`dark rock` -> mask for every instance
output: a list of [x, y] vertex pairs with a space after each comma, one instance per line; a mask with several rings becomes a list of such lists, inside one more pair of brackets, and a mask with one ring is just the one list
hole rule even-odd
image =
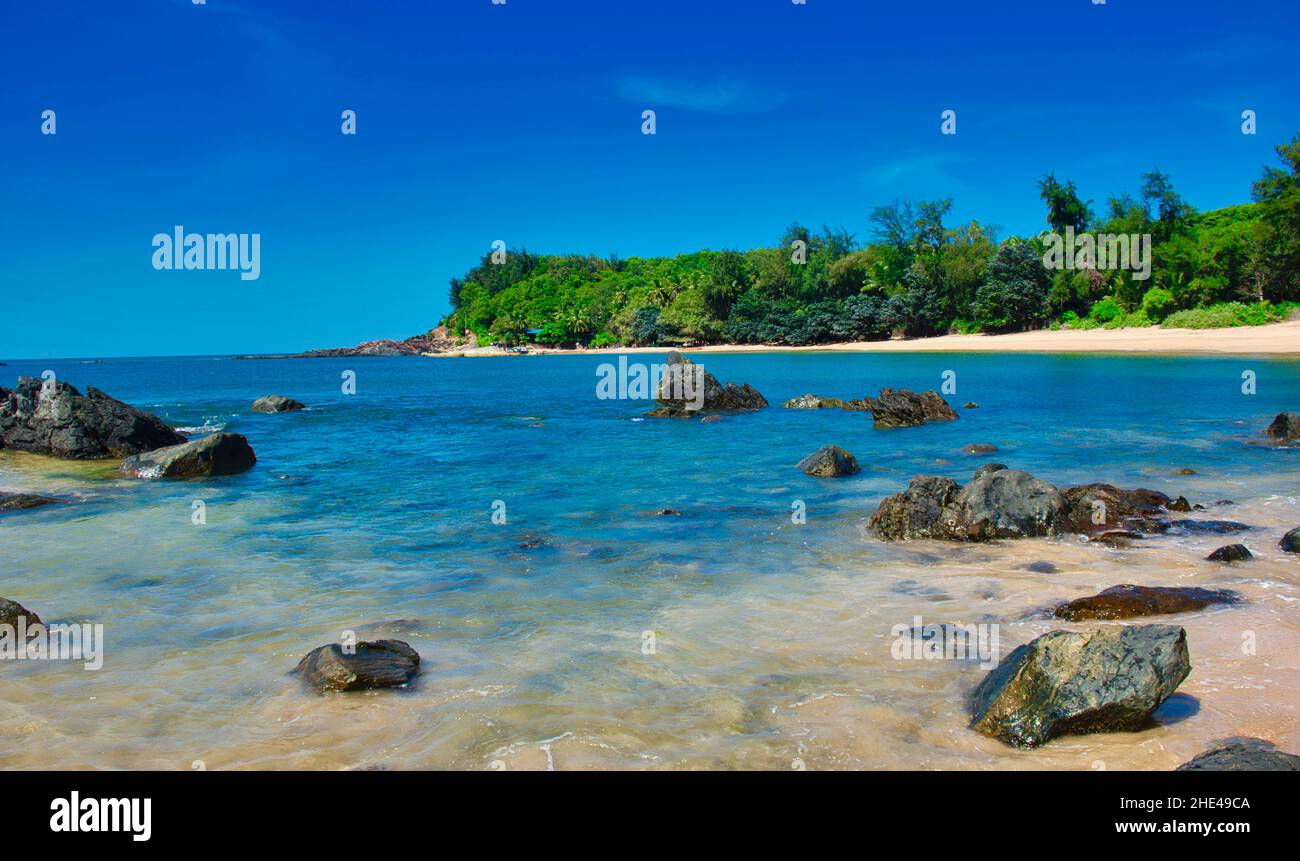
[[1025, 570], [1036, 573], [1055, 573], [1059, 571], [1058, 567], [1053, 563], [1046, 561], [1035, 561], [1024, 566]]
[[1300, 553], [1300, 526], [1287, 532], [1280, 541], [1278, 546], [1284, 551], [1294, 553]]
[[43, 623], [39, 616], [16, 602], [0, 597], [0, 624], [9, 625], [16, 628], [20, 618], [24, 618], [27, 627]]
[[977, 468], [973, 476], [975, 480], [987, 474], [1008, 468], [1005, 464], [997, 463], [988, 463]]
[[293, 399], [278, 395], [271, 395], [257, 398], [251, 406], [252, 411], [262, 413], [274, 413], [303, 410], [306, 405]]
[[1253, 556], [1246, 546], [1239, 544], [1232, 544], [1218, 548], [1206, 557], [1207, 561], [1233, 562], [1251, 560]]
[[420, 662], [419, 654], [404, 641], [383, 639], [376, 641], [363, 641], [356, 643], [355, 654], [347, 654], [339, 644], [330, 644], [316, 648], [303, 657], [295, 669], [309, 686], [320, 691], [349, 691], [401, 686], [411, 681], [418, 673]]
[[1175, 512], [1191, 512], [1192, 506], [1188, 500], [1183, 496], [1179, 496], [1167, 506], [1167, 510]]
[[991, 454], [999, 451], [997, 446], [990, 444], [968, 444], [963, 447], [963, 452], [969, 455]]
[[10, 511], [30, 509], [58, 502], [57, 499], [37, 494], [21, 493], [15, 493], [0, 491], [0, 511]]
[[1249, 530], [1253, 528], [1248, 525], [1233, 521], [1181, 519], [1174, 522], [1173, 526], [1193, 534], [1231, 534]]
[[1300, 438], [1300, 414], [1292, 412], [1280, 412], [1264, 432], [1267, 436], [1277, 439], [1288, 440]]
[[653, 512], [657, 516], [670, 516], [679, 517], [683, 516], [681, 511], [671, 508], [663, 508]]
[[1191, 670], [1185, 631], [1178, 626], [1146, 625], [1142, 626], [1107, 626], [1079, 632], [1061, 630], [1050, 632], [1012, 651], [986, 676], [970, 698], [971, 728], [1015, 746], [1035, 747], [1059, 735], [1138, 730], [1146, 725], [1152, 713], [1170, 696]]
[[550, 548], [550, 543], [543, 538], [535, 536], [529, 536], [519, 543], [518, 548], [525, 550], [534, 550]]
[[932, 390], [920, 394], [904, 389], [882, 388], [878, 398], [864, 398], [861, 402], [866, 410], [872, 413], [875, 427], [885, 428], [917, 426], [929, 421], [955, 420], [959, 417], [938, 393]]
[[41, 379], [20, 376], [16, 390], [0, 389], [0, 447], [73, 459], [90, 459], [126, 456], [184, 442], [187, 438], [156, 417], [110, 397], [97, 389], [88, 386], [85, 396], [64, 381], [45, 386]]
[[1132, 542], [1144, 538], [1143, 534], [1134, 530], [1118, 528], [1105, 528], [1090, 535], [1089, 540], [1115, 547], [1125, 547], [1130, 546]]
[[797, 466], [808, 475], [820, 477], [835, 477], [856, 474], [861, 470], [854, 456], [845, 449], [832, 445], [827, 445], [822, 447], [802, 460]]
[[149, 479], [164, 478], [183, 478], [239, 474], [249, 469], [256, 463], [256, 456], [243, 435], [223, 432], [210, 435], [194, 441], [131, 456], [124, 461], [119, 469], [124, 475]]
[[1130, 529], [1141, 532], [1160, 531], [1158, 524], [1172, 500], [1160, 492], [1144, 489], [1125, 490], [1103, 482], [1067, 488], [1064, 492], [1069, 509], [1062, 525], [1062, 531], [1090, 536], [1116, 528]]
[[1218, 747], [1200, 754], [1178, 767], [1176, 771], [1229, 771], [1240, 772], [1277, 771], [1300, 771], [1300, 756], [1277, 750], [1272, 742], [1255, 738], [1234, 738], [1221, 741]]
[[1055, 617], [1071, 621], [1110, 620], [1197, 611], [1213, 604], [1233, 604], [1242, 601], [1240, 594], [1230, 590], [1213, 590], [1196, 587], [1150, 587], [1125, 584], [1108, 588], [1096, 595], [1077, 599], [1057, 607], [1054, 612]]
[[698, 416], [701, 410], [749, 410], [767, 408], [768, 402], [759, 392], [747, 384], [739, 386], [729, 382], [724, 386], [711, 374], [676, 351], [668, 353], [665, 371], [657, 386], [656, 399], [661, 406], [645, 413], [652, 417], [688, 418]]
[[978, 403], [972, 402], [968, 402], [964, 404], [964, 409], [974, 409], [979, 407]]
[[1000, 469], [980, 474], [963, 488], [948, 478], [922, 477], [913, 479], [906, 492], [884, 499], [870, 521], [871, 530], [882, 539], [935, 538], [957, 541], [975, 541], [1048, 535], [1055, 532], [1057, 523], [1066, 510], [1066, 498], [1053, 486], [1019, 470]]

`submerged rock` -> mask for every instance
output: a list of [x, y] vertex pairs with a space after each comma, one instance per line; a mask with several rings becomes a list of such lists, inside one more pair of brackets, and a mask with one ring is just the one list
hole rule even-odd
[[991, 454], [999, 451], [997, 446], [990, 444], [978, 444], [972, 443], [963, 447], [963, 452], [969, 455]]
[[1300, 526], [1287, 532], [1280, 541], [1278, 546], [1285, 552], [1300, 553]]
[[1184, 629], [1178, 626], [1146, 625], [1142, 626], [1106, 626], [1082, 632], [1055, 630], [1013, 650], [987, 675], [970, 697], [971, 728], [1017, 747], [1036, 747], [1059, 735], [1139, 730], [1186, 677], [1191, 669]]
[[69, 384], [62, 382], [46, 383], [38, 378], [20, 377], [14, 391], [0, 387], [0, 447], [72, 459], [93, 459], [126, 456], [184, 442], [186, 437], [155, 416], [119, 401], [92, 387], [87, 387], [85, 396]]
[[846, 450], [834, 445], [827, 445], [820, 448], [802, 460], [797, 467], [810, 476], [823, 477], [836, 477], [860, 473], [860, 468], [854, 456]]
[[119, 468], [122, 473], [129, 476], [148, 479], [165, 478], [183, 478], [237, 474], [250, 469], [256, 462], [256, 457], [245, 437], [239, 434], [221, 432], [181, 445], [167, 447], [128, 457]]
[[1232, 562], [1251, 560], [1253, 556], [1247, 547], [1241, 544], [1231, 544], [1218, 548], [1206, 557], [1207, 561]]
[[1240, 594], [1230, 590], [1214, 590], [1197, 587], [1151, 587], [1126, 584], [1111, 587], [1096, 595], [1080, 598], [1059, 606], [1053, 611], [1056, 617], [1071, 621], [1108, 620], [1197, 611], [1213, 604], [1238, 604], [1242, 599]]
[[1285, 440], [1300, 439], [1300, 414], [1293, 412], [1280, 412], [1264, 432], [1268, 436], [1276, 439]]
[[1249, 525], [1233, 521], [1184, 519], [1175, 521], [1172, 525], [1187, 532], [1199, 534], [1231, 534], [1252, 529]]
[[1194, 475], [1197, 472], [1193, 469], [1189, 468], [1181, 468], [1174, 470], [1172, 474], [1180, 476]]
[[861, 402], [864, 408], [872, 413], [875, 427], [888, 428], [917, 426], [930, 421], [956, 420], [959, 416], [938, 393], [932, 390], [920, 394], [904, 389], [882, 388], [878, 398], [864, 398]]
[[15, 493], [0, 491], [0, 511], [10, 511], [31, 509], [59, 502], [57, 499], [37, 494], [23, 493]]
[[683, 517], [682, 512], [672, 508], [663, 508], [653, 512], [657, 516], [666, 516]]
[[702, 410], [751, 410], [765, 408], [769, 405], [766, 399], [747, 383], [739, 386], [729, 382], [724, 386], [710, 373], [675, 351], [668, 353], [665, 371], [657, 386], [656, 399], [661, 405], [645, 414], [652, 417], [687, 418], [698, 416]]
[[251, 411], [262, 413], [275, 413], [301, 410], [305, 409], [305, 404], [281, 395], [270, 395], [256, 399], [251, 406]]
[[964, 409], [974, 409], [979, 407], [978, 403], [972, 402], [968, 402], [964, 404]]
[[43, 623], [40, 617], [35, 613], [27, 609], [18, 603], [4, 598], [0, 598], [0, 624], [9, 625], [16, 628], [20, 619], [24, 619], [27, 627]]
[[1272, 742], [1255, 738], [1234, 738], [1221, 741], [1218, 747], [1202, 753], [1178, 767], [1178, 771], [1300, 771], [1300, 756], [1277, 750]]
[[303, 657], [293, 672], [300, 674], [307, 685], [319, 691], [349, 691], [401, 686], [406, 684], [417, 675], [420, 663], [419, 654], [404, 641], [383, 639], [375, 641], [363, 641], [356, 643], [355, 654], [347, 654], [339, 644], [330, 644], [318, 647]]

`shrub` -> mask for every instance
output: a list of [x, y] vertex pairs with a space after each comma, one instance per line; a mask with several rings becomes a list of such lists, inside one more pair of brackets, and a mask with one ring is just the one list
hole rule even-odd
[[1170, 291], [1160, 287], [1153, 287], [1144, 294], [1141, 303], [1141, 310], [1150, 320], [1157, 321], [1162, 320], [1177, 309], [1177, 302], [1174, 296]]

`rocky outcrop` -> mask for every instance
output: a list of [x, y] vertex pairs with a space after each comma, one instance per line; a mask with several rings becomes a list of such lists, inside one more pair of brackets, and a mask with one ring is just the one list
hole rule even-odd
[[1214, 590], [1197, 587], [1150, 587], [1126, 584], [1108, 588], [1096, 595], [1077, 599], [1057, 607], [1054, 612], [1055, 617], [1071, 621], [1110, 620], [1197, 611], [1213, 604], [1238, 604], [1242, 599], [1240, 594], [1230, 590]]
[[1191, 670], [1185, 631], [1178, 626], [1146, 625], [1142, 626], [1107, 626], [1084, 631], [1053, 631], [1013, 650], [987, 675], [970, 697], [971, 728], [1017, 747], [1036, 747], [1060, 735], [1140, 730]]
[[11, 511], [31, 509], [58, 502], [57, 499], [37, 494], [21, 493], [15, 493], [0, 491], [0, 511]]
[[1293, 412], [1283, 412], [1278, 414], [1264, 432], [1267, 436], [1281, 440], [1300, 440], [1300, 414]]
[[824, 477], [836, 477], [860, 473], [860, 468], [854, 456], [846, 450], [834, 445], [827, 445], [820, 448], [805, 458], [796, 466], [809, 476]]
[[126, 456], [184, 442], [186, 437], [155, 416], [117, 400], [92, 387], [87, 387], [85, 396], [69, 384], [62, 382], [47, 383], [37, 378], [21, 377], [15, 390], [0, 388], [0, 447], [72, 459], [93, 459]]
[[27, 609], [18, 603], [4, 598], [0, 598], [0, 625], [8, 625], [16, 628], [21, 618], [25, 621], [25, 625], [29, 628], [34, 625], [43, 624], [41, 618], [35, 613]]
[[301, 410], [305, 409], [305, 404], [281, 395], [270, 395], [256, 399], [251, 406], [251, 411], [262, 413], [276, 413]]
[[1247, 547], [1241, 544], [1231, 544], [1216, 549], [1206, 557], [1207, 561], [1215, 561], [1228, 563], [1251, 560], [1253, 556]]
[[1300, 756], [1277, 750], [1272, 742], [1255, 738], [1235, 738], [1222, 740], [1217, 747], [1200, 754], [1178, 767], [1176, 771], [1300, 771]]
[[836, 398], [818, 396], [810, 393], [790, 399], [783, 404], [783, 408], [790, 409], [837, 409], [855, 411], [861, 411], [866, 409], [861, 401], [848, 401]]
[[864, 408], [872, 413], [875, 427], [888, 428], [917, 426], [930, 421], [942, 421], [958, 419], [958, 415], [938, 393], [932, 390], [920, 394], [904, 389], [882, 388], [877, 398], [864, 398], [861, 402]]
[[1287, 532], [1279, 542], [1279, 546], [1284, 552], [1300, 553], [1300, 526]]
[[221, 432], [190, 442], [131, 456], [124, 461], [120, 468], [121, 473], [132, 477], [149, 479], [164, 478], [186, 478], [237, 474], [250, 469], [256, 462], [256, 457], [245, 437], [239, 434]]
[[[239, 359], [376, 357], [415, 356], [448, 352], [456, 348], [456, 344], [444, 327], [440, 326], [421, 335], [417, 335], [403, 340], [381, 339], [362, 343], [353, 347], [317, 349], [295, 354], [247, 355], [235, 357]], [[471, 343], [463, 346], [478, 346], [471, 337]]]
[[1067, 510], [1066, 497], [1053, 486], [1022, 471], [1002, 468], [981, 470], [964, 489], [950, 479], [925, 476], [914, 478], [904, 493], [886, 497], [870, 520], [870, 530], [885, 540], [929, 538], [957, 541], [976, 541], [1050, 535], [1056, 532]]
[[301, 659], [294, 672], [299, 674], [308, 686], [319, 691], [352, 691], [401, 686], [407, 684], [419, 673], [420, 655], [404, 641], [383, 639], [375, 641], [362, 641], [355, 644], [355, 649], [346, 650], [338, 644], [328, 644], [314, 649]]
[[729, 382], [724, 386], [710, 373], [675, 351], [668, 353], [665, 370], [654, 395], [661, 406], [645, 414], [654, 417], [687, 418], [698, 416], [703, 411], [724, 410], [728, 411], [761, 409], [768, 406], [767, 400], [747, 383], [739, 386]]

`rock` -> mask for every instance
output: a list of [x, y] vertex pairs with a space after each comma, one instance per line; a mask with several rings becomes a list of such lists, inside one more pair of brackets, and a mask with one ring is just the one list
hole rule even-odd
[[1218, 548], [1206, 557], [1207, 561], [1232, 562], [1251, 560], [1253, 556], [1246, 546], [1239, 544], [1232, 544]]
[[1023, 566], [1025, 570], [1036, 573], [1056, 573], [1059, 569], [1055, 564], [1047, 561], [1036, 561]]
[[957, 540], [982, 540], [1050, 535], [1056, 531], [1056, 525], [1066, 510], [1066, 499], [1055, 487], [1020, 470], [1004, 469], [983, 474], [971, 481], [954, 499], [954, 514], [947, 526]]
[[878, 398], [864, 398], [861, 402], [864, 408], [872, 413], [875, 426], [884, 428], [917, 426], [929, 421], [955, 420], [959, 417], [938, 393], [932, 390], [920, 394], [904, 389], [882, 388]]
[[662, 406], [646, 414], [657, 417], [694, 417], [702, 410], [748, 410], [766, 408], [769, 404], [759, 392], [747, 384], [739, 386], [729, 382], [724, 386], [711, 374], [676, 351], [668, 353], [665, 371], [656, 390], [656, 399]]
[[303, 410], [306, 405], [293, 399], [278, 395], [270, 395], [256, 399], [251, 406], [252, 411], [262, 413], [274, 413]]
[[991, 454], [999, 451], [997, 446], [990, 444], [975, 444], [971, 443], [963, 447], [963, 452], [969, 455]]
[[1146, 725], [1152, 713], [1170, 696], [1191, 670], [1184, 628], [1178, 626], [1146, 625], [1138, 626], [1105, 626], [1081, 632], [1055, 630], [1013, 650], [983, 680], [971, 696], [972, 729], [1018, 747], [1036, 747], [1059, 735], [1138, 730]]
[[1114, 547], [1129, 547], [1132, 542], [1144, 538], [1143, 534], [1134, 530], [1118, 528], [1106, 528], [1101, 531], [1093, 533], [1088, 540]]
[[1300, 553], [1300, 526], [1286, 533], [1280, 541], [1278, 546], [1285, 552]]
[[704, 416], [699, 419], [700, 423], [717, 423], [723, 421], [723, 417], [721, 415], [713, 414]]
[[1287, 440], [1300, 438], [1300, 414], [1292, 412], [1280, 412], [1264, 432], [1268, 436], [1276, 439]]
[[964, 409], [974, 409], [979, 407], [978, 403], [972, 402], [968, 402], [964, 404]]
[[542, 537], [534, 536], [528, 536], [518, 544], [519, 549], [526, 550], [530, 550], [549, 549], [551, 546], [549, 542]]
[[1191, 512], [1192, 506], [1188, 500], [1184, 496], [1179, 496], [1176, 500], [1172, 501], [1167, 507], [1168, 511], [1181, 512]]
[[832, 445], [825, 445], [799, 462], [798, 468], [810, 476], [825, 477], [835, 477], [856, 474], [861, 471], [854, 456], [845, 449]]
[[39, 616], [16, 602], [0, 597], [0, 624], [9, 625], [16, 628], [20, 618], [24, 619], [27, 627], [43, 623]]
[[666, 516], [683, 517], [682, 513], [678, 510], [670, 508], [663, 508], [653, 512], [657, 516]]
[[987, 474], [1008, 468], [1005, 464], [997, 463], [991, 463], [980, 466], [974, 473], [973, 478], [977, 479]]
[[170, 446], [129, 457], [121, 464], [120, 471], [126, 475], [145, 479], [168, 478], [183, 478], [237, 474], [250, 469], [256, 462], [256, 457], [245, 437], [239, 434], [221, 432], [181, 445]]
[[822, 397], [811, 394], [806, 394], [786, 401], [782, 406], [787, 409], [825, 409], [836, 408], [846, 410], [859, 410], [863, 407], [855, 405], [855, 403], [836, 398]]
[[1218, 742], [1219, 746], [1196, 756], [1191, 760], [1177, 767], [1176, 771], [1300, 771], [1300, 756], [1277, 750], [1272, 742], [1255, 738], [1233, 738]]
[[31, 509], [58, 502], [57, 499], [37, 494], [21, 493], [15, 493], [0, 491], [0, 511], [10, 511]]
[[420, 662], [419, 654], [404, 641], [383, 639], [375, 641], [363, 641], [356, 643], [355, 654], [346, 654], [339, 644], [330, 644], [318, 647], [304, 656], [295, 669], [309, 686], [320, 691], [349, 691], [401, 686], [411, 681], [418, 673]]
[[1174, 470], [1172, 474], [1180, 476], [1195, 475], [1196, 471], [1190, 468], [1180, 468], [1175, 470]]
[[1103, 482], [1067, 488], [1064, 492], [1069, 508], [1061, 531], [1091, 536], [1117, 528], [1128, 529], [1141, 532], [1153, 532], [1164, 531], [1160, 523], [1171, 501], [1167, 496], [1159, 492], [1145, 489], [1124, 490]]
[[1240, 594], [1230, 590], [1213, 590], [1196, 587], [1150, 587], [1125, 584], [1111, 587], [1096, 595], [1080, 598], [1057, 607], [1054, 612], [1055, 617], [1071, 621], [1108, 620], [1197, 611], [1213, 604], [1235, 604], [1242, 600]]
[[42, 379], [20, 376], [16, 390], [0, 389], [0, 447], [73, 459], [91, 459], [127, 456], [185, 442], [187, 438], [155, 416], [114, 399], [95, 388], [87, 387], [85, 396], [66, 382], [45, 383]]
[[933, 476], [919, 476], [913, 478], [904, 492], [887, 497], [880, 503], [869, 524], [870, 531], [885, 540], [903, 540], [915, 538], [948, 538], [947, 532], [939, 525], [944, 512], [962, 489], [953, 479]]
[[1247, 531], [1253, 528], [1248, 525], [1232, 521], [1183, 519], [1174, 522], [1173, 526], [1194, 534], [1231, 534], [1243, 531]]

